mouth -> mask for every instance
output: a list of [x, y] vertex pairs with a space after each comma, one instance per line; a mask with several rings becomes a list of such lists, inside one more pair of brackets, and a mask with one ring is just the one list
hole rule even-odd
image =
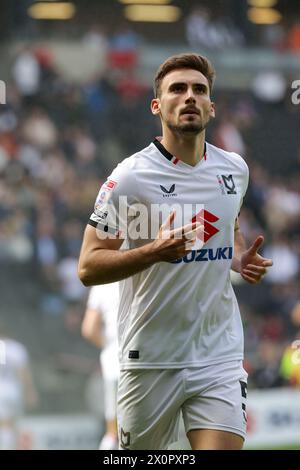
[[184, 110], [179, 114], [184, 115], [198, 115], [200, 114], [198, 110], [196, 109], [186, 109]]

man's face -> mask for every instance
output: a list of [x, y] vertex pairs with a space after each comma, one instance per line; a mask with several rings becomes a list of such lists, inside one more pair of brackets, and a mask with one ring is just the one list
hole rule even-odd
[[204, 130], [211, 118], [215, 116], [214, 105], [210, 99], [208, 79], [200, 72], [192, 69], [179, 69], [171, 72], [164, 77], [161, 83], [161, 89], [160, 96], [152, 101], [151, 106], [153, 114], [159, 114], [161, 118], [163, 126], [167, 126], [172, 131], [182, 134], [198, 134]]

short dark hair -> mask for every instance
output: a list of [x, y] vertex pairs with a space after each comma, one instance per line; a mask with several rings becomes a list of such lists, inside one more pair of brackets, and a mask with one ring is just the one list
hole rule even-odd
[[154, 96], [156, 97], [160, 95], [160, 91], [161, 83], [164, 77], [169, 73], [174, 70], [186, 68], [196, 70], [202, 73], [208, 80], [210, 93], [211, 93], [215, 76], [215, 71], [210, 61], [204, 56], [199, 55], [192, 53], [185, 53], [183, 54], [175, 55], [170, 57], [165, 61], [161, 64], [157, 71], [154, 81]]

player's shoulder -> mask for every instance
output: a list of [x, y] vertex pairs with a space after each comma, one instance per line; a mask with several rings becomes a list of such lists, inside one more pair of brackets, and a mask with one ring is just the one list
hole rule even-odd
[[155, 148], [153, 144], [151, 142], [151, 144], [128, 157], [121, 161], [116, 168], [118, 168], [125, 171], [128, 170], [134, 170], [145, 164], [145, 161], [148, 161], [149, 157], [151, 157], [151, 156], [155, 150]]
[[227, 163], [227, 164], [235, 167], [239, 167], [240, 168], [242, 172], [248, 173], [248, 166], [246, 162], [242, 156], [234, 152], [230, 152], [218, 147], [214, 146], [213, 144], [207, 143], [209, 151], [210, 151], [214, 158], [219, 159], [224, 162], [224, 159]]
[[138, 191], [139, 185], [138, 183], [140, 171], [146, 169], [148, 169], [151, 164], [153, 150], [154, 144], [148, 146], [144, 148], [121, 161], [115, 168], [108, 179], [108, 183], [112, 189], [116, 189], [116, 195], [120, 190], [121, 192], [126, 189], [132, 191]]

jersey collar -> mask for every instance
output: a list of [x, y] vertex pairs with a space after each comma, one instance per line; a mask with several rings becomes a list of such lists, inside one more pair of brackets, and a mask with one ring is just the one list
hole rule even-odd
[[[175, 165], [178, 164], [179, 161], [180, 163], [180, 159], [171, 154], [162, 144], [160, 141], [161, 137], [156, 137], [153, 142], [154, 144], [160, 152], [164, 157]], [[203, 158], [206, 162], [207, 155], [207, 152], [206, 143], [205, 141]]]

